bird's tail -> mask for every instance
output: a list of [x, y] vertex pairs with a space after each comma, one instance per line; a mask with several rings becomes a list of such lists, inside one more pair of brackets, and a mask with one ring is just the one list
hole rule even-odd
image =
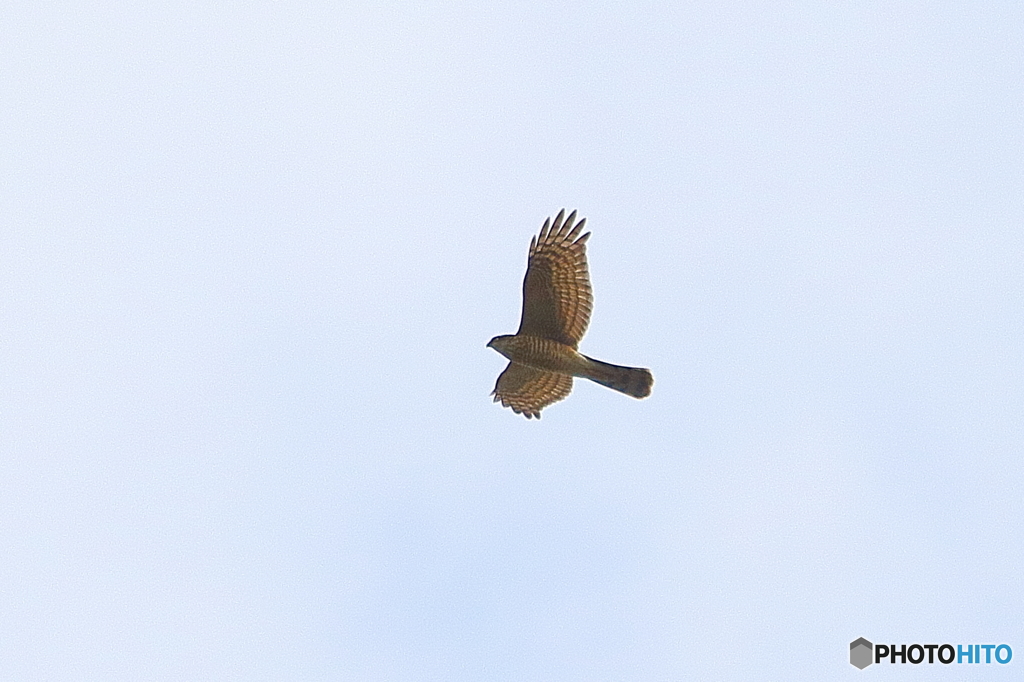
[[587, 378], [612, 389], [636, 398], [643, 398], [650, 395], [653, 382], [653, 377], [649, 369], [625, 367], [599, 361], [588, 357], [590, 364], [590, 372]]

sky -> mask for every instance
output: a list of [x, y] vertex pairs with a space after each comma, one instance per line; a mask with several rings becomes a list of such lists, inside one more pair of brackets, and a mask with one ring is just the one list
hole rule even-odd
[[[1024, 228], [1024, 6], [1017, 2], [368, 3], [174, 2], [9, 2], [0, 11], [0, 675], [2, 680], [823, 680], [875, 675], [921, 679], [1010, 679], [1024, 663]], [[586, 217], [595, 314], [579, 349], [594, 358], [652, 369], [654, 393], [642, 402], [579, 379], [571, 396], [529, 422], [488, 397], [505, 362], [486, 341], [517, 329], [529, 239], [563, 206]], [[1015, 655], [1008, 665], [849, 665], [849, 643], [862, 636], [875, 643], [1009, 644]]]

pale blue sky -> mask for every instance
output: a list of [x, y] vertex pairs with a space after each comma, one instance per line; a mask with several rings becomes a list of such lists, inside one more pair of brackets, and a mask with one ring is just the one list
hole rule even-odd
[[[878, 674], [986, 680], [1024, 665], [1024, 124], [1024, 10], [1020, 3], [694, 3], [281, 3], [8, 3], [0, 12], [0, 672], [2, 680], [823, 680]], [[488, 395], [505, 361], [484, 344], [516, 329], [528, 243], [545, 218], [564, 206], [587, 216], [596, 311], [581, 350], [594, 357], [653, 369], [654, 395], [638, 402], [586, 381], [532, 423], [492, 403]], [[847, 663], [848, 642], [861, 636], [877, 642], [1010, 643], [1016, 655], [1011, 665], [860, 672]]]

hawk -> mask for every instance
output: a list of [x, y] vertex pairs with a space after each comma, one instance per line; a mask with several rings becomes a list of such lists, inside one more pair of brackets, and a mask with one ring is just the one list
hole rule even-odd
[[493, 392], [494, 400], [529, 418], [540, 418], [541, 409], [568, 396], [572, 389], [573, 377], [583, 377], [636, 398], [644, 398], [650, 394], [654, 378], [648, 369], [619, 366], [592, 359], [578, 352], [577, 347], [588, 326], [592, 307], [592, 293], [584, 248], [591, 233], [580, 234], [586, 219], [575, 222], [576, 210], [563, 221], [565, 212], [563, 208], [551, 223], [550, 217], [544, 223], [539, 234], [531, 240], [528, 266], [523, 286], [523, 308], [520, 326], [516, 334], [494, 337], [487, 345], [511, 360], [499, 377]]

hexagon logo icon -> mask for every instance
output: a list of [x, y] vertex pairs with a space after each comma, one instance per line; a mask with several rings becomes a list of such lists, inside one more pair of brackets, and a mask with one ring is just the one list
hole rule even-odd
[[862, 637], [850, 643], [850, 663], [861, 670], [872, 664], [873, 660], [873, 644]]

